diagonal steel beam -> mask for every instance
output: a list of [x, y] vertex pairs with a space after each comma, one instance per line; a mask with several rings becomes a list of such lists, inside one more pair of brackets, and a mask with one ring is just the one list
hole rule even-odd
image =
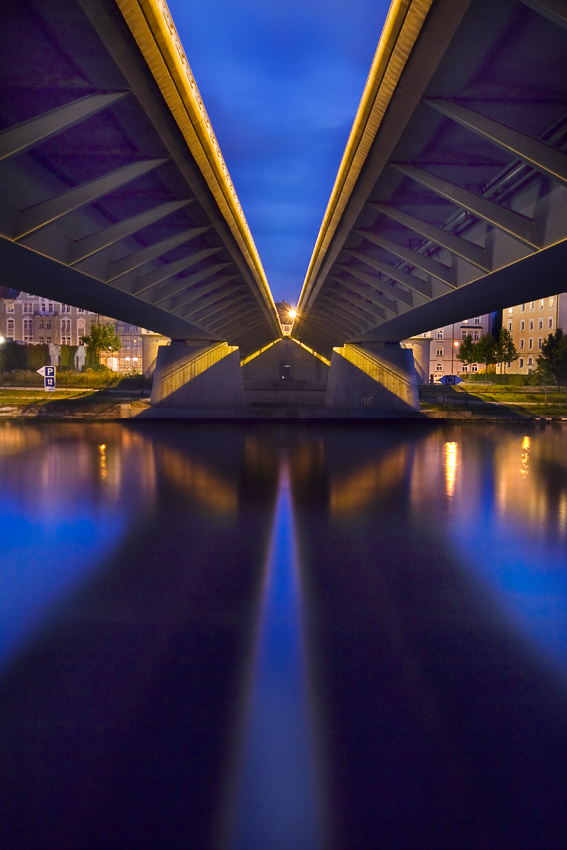
[[432, 290], [431, 283], [420, 279], [398, 268], [366, 255], [359, 251], [346, 249], [350, 254], [370, 267], [386, 275], [393, 280], [407, 286], [411, 290], [430, 300], [432, 299]]
[[329, 277], [352, 292], [358, 292], [362, 298], [370, 300], [376, 307], [378, 312], [374, 314], [379, 316], [385, 320], [385, 310], [393, 315], [399, 315], [399, 309], [396, 301], [381, 296], [375, 292], [371, 295], [361, 286], [356, 282], [352, 282], [336, 275], [330, 275]]
[[116, 93], [98, 94], [85, 97], [9, 128], [0, 133], [0, 161], [7, 158], [20, 153], [58, 133], [82, 121], [125, 97], [128, 92], [114, 92]]
[[490, 264], [487, 252], [484, 248], [464, 239], [437, 226], [425, 222], [398, 209], [390, 204], [376, 203], [371, 203], [370, 206], [382, 214], [424, 237], [431, 240], [484, 271], [491, 272]]
[[555, 179], [567, 184], [567, 155], [538, 140], [482, 115], [460, 104], [445, 100], [427, 100], [423, 101], [444, 115], [516, 157]]
[[458, 205], [529, 246], [535, 248], [539, 248], [541, 243], [538, 237], [536, 225], [533, 220], [519, 213], [471, 192], [414, 166], [397, 163], [390, 163], [391, 166], [405, 175]]
[[168, 307], [169, 311], [172, 312], [179, 310], [196, 301], [200, 300], [228, 282], [235, 279], [238, 276], [235, 274], [227, 274], [204, 285], [198, 288], [192, 289], [174, 297]]
[[346, 338], [344, 329], [338, 330], [331, 330], [328, 325], [322, 326], [319, 322], [307, 321], [303, 322], [294, 333], [294, 337], [301, 339], [309, 338], [309, 336], [315, 336], [319, 341], [320, 346], [322, 342], [322, 347], [327, 347], [332, 348], [338, 341], [342, 341]]
[[[187, 290], [214, 274], [223, 269], [228, 264], [217, 264], [217, 265], [201, 269], [200, 271], [184, 277], [169, 285], [174, 288], [177, 293]], [[162, 303], [172, 296], [164, 292], [164, 288], [158, 288], [154, 294], [150, 301], [155, 305], [164, 304]], [[170, 304], [167, 311], [173, 312]], [[168, 293], [170, 288], [168, 285]]]
[[253, 331], [265, 329], [265, 321], [261, 316], [251, 320], [249, 324], [243, 323], [242, 317], [236, 317], [228, 322], [225, 316], [221, 321], [216, 321], [207, 325], [207, 330], [215, 334], [227, 336], [239, 332], [248, 339], [248, 335]]
[[165, 163], [168, 159], [162, 158], [137, 162], [121, 168], [87, 183], [74, 188], [62, 194], [20, 211], [13, 239], [18, 240], [51, 223], [77, 209], [92, 203], [98, 199], [127, 183]]
[[[336, 291], [332, 292], [326, 291], [318, 293], [323, 305], [326, 305], [335, 310], [340, 310], [343, 314], [351, 319], [353, 323], [358, 324], [359, 328], [363, 325], [372, 325], [374, 317], [360, 308], [352, 305]], [[365, 315], [360, 315], [362, 313]]]
[[342, 337], [346, 333], [359, 332], [359, 325], [353, 321], [343, 313], [337, 316], [337, 306], [331, 307], [324, 303], [318, 303], [319, 299], [317, 299], [317, 308], [316, 313], [313, 308], [309, 314], [303, 321], [303, 326], [308, 326], [313, 325], [320, 328], [323, 332], [328, 333], [333, 330]]
[[[188, 276], [179, 279], [171, 283], [159, 286], [153, 294], [153, 303], [157, 304], [162, 303], [168, 299], [172, 299], [167, 309], [172, 312], [187, 303], [187, 295], [189, 290], [193, 292], [191, 288], [197, 283], [216, 273], [227, 265], [223, 263], [214, 265]], [[213, 281], [208, 284], [209, 287], [215, 287], [218, 281]]]
[[[189, 268], [204, 259], [218, 252], [222, 249], [218, 246], [217, 248], [205, 249], [181, 259], [175, 262], [167, 264], [156, 270], [148, 273], [137, 278], [131, 291], [133, 295], [138, 295], [156, 286], [163, 281]], [[225, 263], [220, 266], [224, 267], [230, 263]], [[206, 269], [207, 274], [210, 274], [210, 270]]]
[[[407, 305], [402, 304], [402, 308], [400, 311], [400, 304], [396, 299], [380, 295], [378, 292], [374, 292], [371, 297], [373, 302], [380, 308], [387, 311], [391, 314], [396, 316], [408, 309]], [[335, 276], [334, 279], [342, 283], [342, 285], [357, 290], [357, 282], [353, 282], [340, 277]], [[352, 269], [348, 269], [348, 275], [355, 275], [362, 281], [364, 273], [359, 273]], [[369, 297], [361, 286], [358, 292], [365, 293], [363, 297]]]
[[333, 293], [334, 291], [341, 298], [367, 314], [373, 319], [377, 317], [385, 320], [385, 310], [388, 309], [392, 315], [398, 315], [397, 309], [393, 306], [388, 308], [382, 308], [373, 303], [369, 303], [365, 299], [359, 298], [350, 286], [348, 282], [335, 275], [329, 275], [328, 279], [334, 281], [340, 288], [337, 290], [335, 286], [331, 287], [327, 287], [327, 292]]
[[[409, 308], [414, 306], [413, 294], [404, 290], [392, 283], [386, 282], [374, 277], [359, 269], [345, 264], [338, 264], [338, 267], [352, 276], [356, 276], [361, 281], [372, 287], [372, 295], [366, 297], [379, 299], [376, 303], [383, 307], [382, 299], [391, 300], [400, 303]], [[393, 290], [387, 294], [382, 294], [387, 287]], [[368, 291], [361, 287], [361, 292], [366, 292]]]
[[454, 273], [452, 269], [425, 255], [417, 253], [394, 242], [387, 238], [367, 230], [359, 229], [355, 231], [376, 245], [401, 258], [412, 265], [431, 275], [452, 288], [456, 288]]
[[526, 5], [559, 26], [567, 29], [567, 7], [564, 0], [520, 0]]
[[85, 259], [127, 237], [189, 204], [192, 199], [165, 203], [110, 226], [102, 230], [74, 242], [70, 254], [69, 265], [74, 265]]
[[124, 257], [110, 263], [107, 272], [106, 282], [110, 283], [120, 277], [163, 255], [169, 251], [197, 237], [210, 228], [211, 225], [207, 226], [188, 229], [159, 242], [133, 252]]
[[197, 310], [193, 310], [184, 315], [184, 318], [192, 317], [191, 321], [196, 324], [203, 322], [208, 322], [211, 317], [224, 310], [230, 308], [248, 298], [248, 294], [243, 292], [232, 294], [228, 293], [218, 300], [201, 307]]

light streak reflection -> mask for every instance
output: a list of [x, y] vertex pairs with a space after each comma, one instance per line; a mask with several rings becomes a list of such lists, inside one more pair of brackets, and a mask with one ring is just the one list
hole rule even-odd
[[318, 801], [301, 623], [301, 590], [297, 563], [288, 466], [285, 461], [281, 468], [275, 520], [261, 606], [259, 632], [241, 756], [240, 778], [236, 793], [236, 816], [230, 850], [316, 850], [321, 846]]
[[457, 457], [458, 446], [457, 442], [451, 441], [445, 442], [445, 459], [446, 481], [446, 492], [448, 497], [452, 498], [455, 488], [457, 467], [458, 455]]

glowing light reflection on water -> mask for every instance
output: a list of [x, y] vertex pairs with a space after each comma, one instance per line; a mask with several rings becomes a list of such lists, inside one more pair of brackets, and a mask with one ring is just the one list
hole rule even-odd
[[284, 460], [280, 469], [279, 489], [270, 551], [261, 606], [258, 640], [243, 742], [234, 831], [230, 850], [318, 850], [321, 844], [317, 790], [305, 666], [305, 655], [301, 624], [301, 587], [297, 561], [288, 467]]

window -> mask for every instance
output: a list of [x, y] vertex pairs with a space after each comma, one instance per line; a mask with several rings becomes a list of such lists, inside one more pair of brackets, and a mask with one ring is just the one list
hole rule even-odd
[[33, 311], [33, 303], [31, 302], [24, 302], [23, 305], [23, 313], [32, 313]]
[[529, 342], [528, 346], [530, 350], [531, 349], [533, 348], [533, 338], [531, 338], [530, 337]]
[[46, 311], [46, 303], [45, 301], [41, 301], [40, 304], [40, 312], [45, 313]]
[[533, 301], [531, 301], [530, 304], [530, 310], [534, 310], [535, 306], [535, 302]]
[[542, 337], [538, 338], [538, 348], [541, 349], [542, 347]]
[[540, 331], [543, 327], [543, 319], [540, 318], [538, 322], [538, 329], [540, 329]]
[[14, 301], [7, 301], [6, 304], [6, 312], [9, 313], [13, 313], [14, 311]]
[[442, 372], [443, 370], [443, 365], [440, 363], [439, 362], [436, 366], [436, 371], [438, 372]]
[[525, 342], [523, 338], [521, 339], [520, 340], [520, 349], [523, 349], [524, 347], [524, 342]]
[[511, 332], [512, 330], [512, 321], [509, 321], [508, 324], [508, 331]]
[[523, 368], [524, 366], [524, 360], [525, 359], [521, 358], [519, 360], [519, 368]]
[[520, 308], [523, 313], [525, 310], [525, 304], [521, 304], [521, 308]]
[[520, 329], [522, 332], [525, 331], [525, 322], [523, 319], [520, 324]]
[[532, 318], [529, 322], [529, 329], [530, 331], [534, 329], [534, 322]]
[[48, 312], [51, 313], [53, 312], [53, 302], [48, 302]]
[[533, 357], [528, 357], [528, 366], [532, 366], [533, 364]]
[[51, 327], [51, 322], [49, 321], [48, 320], [45, 324], [46, 329], [50, 329]]
[[14, 320], [12, 319], [8, 319], [7, 325], [8, 329], [9, 332], [13, 332], [14, 328]]
[[508, 313], [511, 314], [513, 313], [513, 309], [515, 308], [511, 307], [509, 308], [508, 309]]
[[41, 321], [37, 324], [38, 329], [43, 329], [44, 325], [45, 324]]
[[551, 297], [549, 299], [549, 306], [550, 308], [553, 307], [554, 303], [554, 299], [555, 298]]
[[474, 340], [478, 340], [480, 338], [480, 334], [478, 330], [475, 330], [473, 336], [474, 336]]
[[477, 324], [481, 324], [481, 322], [480, 317], [475, 317], [474, 319], [474, 323]]
[[548, 320], [548, 328], [552, 328], [553, 326], [553, 319], [550, 317]]
[[39, 343], [40, 344], [44, 344], [44, 339], [43, 337], [39, 337], [38, 341]]
[[443, 356], [443, 348], [437, 348], [436, 356], [441, 357]]
[[51, 343], [51, 337], [47, 337], [46, 340], [46, 344], [50, 345]]
[[77, 312], [79, 313], [83, 313], [85, 312], [84, 308], [77, 308]]
[[475, 372], [474, 373], [478, 372], [478, 365], [476, 364], [472, 364], [471, 368], [471, 372]]
[[437, 332], [437, 338], [439, 339], [443, 339], [443, 330], [441, 329], [440, 328]]
[[462, 338], [463, 340], [466, 339], [467, 333], [466, 329], [463, 329], [462, 332]]
[[539, 309], [544, 309], [544, 299], [540, 299], [539, 305]]

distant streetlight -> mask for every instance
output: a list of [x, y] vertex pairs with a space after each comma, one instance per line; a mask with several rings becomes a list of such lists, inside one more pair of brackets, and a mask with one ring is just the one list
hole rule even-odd
[[297, 314], [297, 313], [294, 309], [290, 310], [288, 315], [292, 320], [296, 318]]

